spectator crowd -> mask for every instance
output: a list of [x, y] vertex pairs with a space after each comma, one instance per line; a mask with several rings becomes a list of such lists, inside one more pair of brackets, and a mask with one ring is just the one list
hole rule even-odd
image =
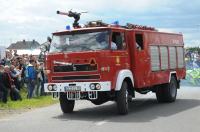
[[10, 96], [11, 101], [22, 100], [22, 98], [20, 94], [21, 89], [23, 88], [27, 89], [27, 98], [30, 99], [33, 97], [41, 96], [45, 95], [44, 90], [44, 84], [46, 80], [46, 78], [44, 72], [44, 64], [43, 62], [39, 62], [37, 56], [24, 54], [25, 55], [18, 55], [16, 50], [12, 51], [13, 50], [7, 51], [6, 52], [6, 56], [5, 58], [0, 60], [0, 100], [5, 103], [8, 101], [8, 97]]
[[198, 50], [193, 50], [195, 51], [188, 49], [185, 51], [185, 60], [187, 69], [193, 69], [200, 68], [200, 54]]

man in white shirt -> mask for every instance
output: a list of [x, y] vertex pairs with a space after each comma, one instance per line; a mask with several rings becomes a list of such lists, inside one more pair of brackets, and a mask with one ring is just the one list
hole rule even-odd
[[117, 50], [117, 46], [115, 42], [112, 41], [111, 44], [111, 49], [116, 50]]

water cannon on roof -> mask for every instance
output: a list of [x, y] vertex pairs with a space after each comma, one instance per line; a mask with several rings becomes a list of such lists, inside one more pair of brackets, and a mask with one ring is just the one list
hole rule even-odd
[[[128, 29], [134, 29], [154, 31], [159, 31], [153, 27], [146, 26], [134, 24], [128, 23], [124, 26], [119, 25], [119, 21], [115, 21], [111, 24], [104, 23], [102, 20], [98, 20], [96, 21], [90, 21], [86, 23], [84, 27], [86, 28], [93, 27], [116, 27]], [[57, 11], [57, 14], [62, 15], [68, 16], [69, 17], [73, 17], [74, 19], [73, 27], [76, 29], [77, 28], [81, 28], [81, 27], [78, 22], [80, 19], [81, 14], [85, 13], [89, 13], [87, 12], [74, 12], [71, 10], [67, 12], [65, 12]], [[68, 24], [66, 27], [66, 30], [70, 30], [70, 26]]]
[[74, 19], [73, 27], [76, 28], [80, 28], [81, 27], [78, 22], [80, 19], [81, 14], [86, 13], [88, 12], [83, 12], [77, 13], [79, 12], [74, 12], [71, 10], [67, 12], [65, 12], [57, 11], [57, 14], [62, 15], [64, 15], [69, 17], [73, 17]]

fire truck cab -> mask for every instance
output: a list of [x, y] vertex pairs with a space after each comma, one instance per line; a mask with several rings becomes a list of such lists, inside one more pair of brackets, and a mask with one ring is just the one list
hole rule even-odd
[[184, 48], [183, 35], [181, 34], [176, 34], [160, 32], [150, 27], [133, 25], [129, 24], [129, 26], [115, 26], [111, 25], [105, 26], [89, 26], [87, 27], [53, 33], [53, 37], [49, 53], [46, 56], [46, 72], [48, 76], [48, 83], [45, 84], [45, 92], [52, 92], [54, 97], [59, 97], [61, 109], [64, 113], [72, 113], [74, 106], [76, 100], [90, 100], [94, 105], [99, 105], [109, 101], [116, 101], [119, 114], [127, 114], [130, 101], [135, 97], [135, 92], [145, 94], [151, 91], [155, 92], [158, 102], [173, 102], [176, 100], [177, 90], [180, 86], [180, 80], [185, 78]]

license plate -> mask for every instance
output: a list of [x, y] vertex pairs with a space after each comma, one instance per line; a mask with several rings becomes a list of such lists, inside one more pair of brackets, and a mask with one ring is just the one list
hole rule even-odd
[[81, 86], [66, 86], [65, 89], [65, 91], [81, 91]]

